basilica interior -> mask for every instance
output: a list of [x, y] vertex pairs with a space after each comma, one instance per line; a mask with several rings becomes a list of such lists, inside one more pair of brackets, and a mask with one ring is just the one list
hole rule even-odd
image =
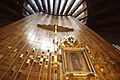
[[4, 0], [0, 0], [0, 11], [1, 9], [0, 16], [0, 80], [120, 80], [120, 36], [120, 13], [119, 8], [120, 10], [119, 0], [114, 1], [112, 0], [95, 0], [97, 1], [89, 0], [8, 0], [10, 1]]

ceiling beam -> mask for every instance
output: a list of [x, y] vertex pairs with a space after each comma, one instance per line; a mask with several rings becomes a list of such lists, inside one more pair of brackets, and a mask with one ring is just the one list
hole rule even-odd
[[23, 4], [25, 0], [17, 1], [10, 0], [12, 3], [13, 1], [14, 6], [16, 3], [17, 6], [16, 7], [17, 9], [21, 9], [22, 11], [22, 9], [27, 12], [29, 13], [27, 14], [31, 14], [30, 15], [34, 13], [30, 12], [30, 10], [26, 9], [23, 5]]
[[[2, 4], [3, 2], [6, 6], [10, 6], [8, 7], [14, 10], [19, 14], [24, 15], [22, 13], [22, 9], [30, 14], [34, 14], [31, 12], [29, 12], [31, 11], [27, 9], [23, 6], [23, 2], [26, 0], [19, 1], [9, 0], [9, 3], [3, 0], [2, 0]], [[10, 3], [11, 3], [11, 4], [10, 5]], [[8, 9], [8, 8], [7, 7], [7, 9]]]
[[[25, 0], [21, 0], [21, 1], [19, 0], [19, 1], [9, 0], [10, 2], [12, 2], [12, 6], [16, 6], [16, 7], [12, 7], [12, 8], [17, 8], [15, 10], [19, 12], [19, 11], [22, 11], [22, 9], [27, 12], [28, 12], [29, 15], [31, 15], [33, 13], [26, 9], [23, 5]], [[6, 4], [10, 6], [9, 4]], [[22, 15], [22, 12], [21, 12]], [[17, 9], [17, 10], [16, 10]]]
[[68, 14], [71, 8], [75, 2], [77, 0], [72, 0], [67, 9], [65, 13], [65, 15], [69, 15]]
[[75, 6], [75, 7], [69, 14], [69, 15], [73, 16], [72, 15], [80, 6], [84, 1], [85, 0], [83, 0]]
[[34, 13], [30, 10], [30, 9], [23, 6], [23, 9], [31, 15], [32, 14]]
[[51, 9], [50, 0], [47, 0], [48, 8], [48, 13], [52, 14], [51, 13]]
[[77, 12], [78, 13], [74, 15], [75, 18], [79, 16], [80, 14], [86, 10], [87, 10], [87, 7], [85, 8], [81, 11]]
[[84, 18], [77, 19], [80, 21], [85, 19], [89, 17], [87, 16], [82, 17]]
[[23, 11], [24, 16], [29, 16], [30, 15], [24, 8]]
[[41, 6], [38, 0], [34, 0], [39, 10], [40, 13], [42, 10]]
[[66, 5], [68, 1], [69, 0], [65, 0], [64, 4], [63, 5], [62, 9], [60, 13], [60, 15], [63, 15], [63, 13], [65, 9]]
[[58, 5], [57, 11], [57, 15], [59, 15], [60, 6], [61, 4], [61, 0], [59, 0]]
[[38, 11], [35, 6], [34, 4], [33, 6], [33, 4], [30, 0], [26, 0], [26, 2], [30, 5], [34, 12], [38, 12]]
[[17, 9], [21, 9], [20, 8], [22, 9], [27, 12], [28, 12], [29, 16], [30, 15], [33, 13], [31, 12], [24, 7], [23, 5], [25, 0], [20, 0], [22, 1], [18, 0], [20, 1], [14, 1], [12, 0], [13, 2], [17, 4], [16, 8], [17, 6], [21, 7]]
[[42, 5], [43, 9], [43, 12], [46, 13], [47, 13], [47, 10], [45, 5], [46, 5], [44, 0], [41, 0]]
[[54, 16], [55, 12], [55, 5], [56, 1], [55, 3], [56, 0], [53, 0], [53, 13], [52, 13]]

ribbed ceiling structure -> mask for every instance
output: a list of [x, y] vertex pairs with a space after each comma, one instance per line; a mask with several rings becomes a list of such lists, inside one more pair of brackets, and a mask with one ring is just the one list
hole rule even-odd
[[57, 15], [68, 16], [73, 16], [79, 20], [83, 22], [86, 22], [87, 16], [88, 16], [87, 11], [87, 6], [85, 0], [25, 0], [23, 5], [24, 9], [24, 15], [27, 16], [25, 15], [30, 15], [37, 12], [41, 12], [53, 15]]

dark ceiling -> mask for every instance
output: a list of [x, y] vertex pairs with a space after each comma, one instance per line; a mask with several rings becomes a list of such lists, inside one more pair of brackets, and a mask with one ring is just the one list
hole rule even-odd
[[119, 5], [120, 1], [120, 0], [93, 0], [95, 1], [91, 0], [86, 0], [88, 5], [88, 9], [89, 15], [87, 23], [87, 25], [93, 29], [98, 30], [107, 31], [116, 32], [120, 32], [120, 3]]
[[86, 0], [88, 7], [88, 13], [87, 24], [85, 25], [89, 26], [89, 27], [100, 35], [112, 44], [118, 44], [120, 47], [120, 3], [119, 5], [120, 1], [120, 0]]
[[[119, 43], [120, 41], [120, 6], [120, 0], [8, 0], [0, 0], [0, 25], [1, 27], [6, 25], [10, 23], [20, 19], [26, 16], [33, 14], [37, 12], [42, 12], [53, 15], [59, 15], [70, 16], [68, 15], [75, 17], [79, 20], [82, 21], [86, 21], [86, 25], [92, 29], [97, 32], [104, 37], [106, 36], [104, 35], [110, 36], [110, 38], [108, 38], [108, 42], [109, 40], [111, 41], [112, 39], [112, 37], [116, 38], [118, 41]], [[83, 17], [79, 16], [83, 13], [84, 13]], [[83, 5], [83, 6], [81, 9], [81, 5]], [[114, 38], [113, 41], [112, 42], [114, 42]], [[117, 36], [115, 35], [117, 34]]]

